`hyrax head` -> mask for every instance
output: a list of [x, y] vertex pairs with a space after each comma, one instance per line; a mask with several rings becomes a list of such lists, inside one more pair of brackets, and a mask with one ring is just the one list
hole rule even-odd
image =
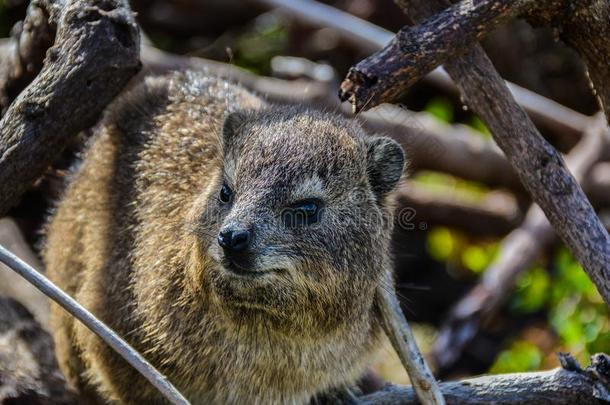
[[344, 324], [360, 319], [371, 311], [374, 292], [386, 270], [391, 223], [387, 197], [401, 177], [405, 157], [399, 145], [388, 138], [367, 136], [357, 123], [336, 115], [291, 107], [273, 106], [261, 111], [232, 113], [226, 118], [222, 132], [223, 156], [222, 170], [208, 190], [200, 219], [204, 251], [213, 262], [207, 276], [213, 300], [241, 323], [245, 319], [267, 319], [278, 328], [300, 333], [329, 332]]

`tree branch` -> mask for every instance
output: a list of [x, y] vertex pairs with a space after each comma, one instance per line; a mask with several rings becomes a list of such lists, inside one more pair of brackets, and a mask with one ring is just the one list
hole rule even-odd
[[128, 5], [125, 0], [67, 0], [63, 2], [49, 0], [37, 2], [57, 24], [57, 32], [54, 46], [49, 49], [42, 70], [34, 80], [11, 105], [0, 121], [0, 215], [6, 212], [55, 159], [69, 139], [93, 124], [105, 107], [121, 90], [127, 82], [139, 69], [139, 33]]
[[[525, 373], [490, 375], [454, 382], [441, 383], [440, 387], [448, 405], [488, 404], [505, 405], [537, 404], [560, 405], [585, 404], [595, 405], [607, 404], [610, 399], [610, 356], [600, 353], [591, 357], [591, 365], [583, 370], [571, 355], [560, 354], [561, 367], [550, 371]], [[390, 385], [382, 390], [360, 398], [363, 405], [412, 405], [419, 404], [412, 388]]]
[[21, 276], [63, 308], [99, 337], [122, 357], [141, 374], [171, 402], [175, 404], [188, 405], [188, 401], [177, 391], [175, 387], [134, 349], [105, 324], [98, 319], [94, 315], [45, 277], [0, 245], [0, 262]]
[[444, 405], [445, 401], [436, 380], [421, 353], [418, 347], [410, 327], [402, 311], [395, 292], [392, 276], [389, 272], [382, 285], [377, 288], [377, 300], [382, 322], [386, 333], [408, 374], [419, 401], [424, 405]]
[[463, 201], [447, 193], [431, 192], [414, 182], [407, 182], [398, 192], [396, 209], [398, 225], [406, 229], [413, 229], [417, 224], [425, 223], [427, 227], [438, 225], [459, 229], [470, 235], [481, 236], [504, 236], [518, 225], [523, 216], [518, 207], [514, 197], [510, 194], [499, 191], [494, 193], [491, 199], [475, 203]]
[[339, 96], [342, 101], [350, 101], [355, 113], [385, 102], [396, 101], [408, 88], [444, 61], [453, 56], [459, 55], [467, 50], [469, 45], [482, 38], [495, 27], [536, 4], [540, 0], [483, 0], [481, 1], [462, 1], [451, 6], [416, 26], [406, 26], [400, 30], [388, 45], [351, 68], [340, 87]]

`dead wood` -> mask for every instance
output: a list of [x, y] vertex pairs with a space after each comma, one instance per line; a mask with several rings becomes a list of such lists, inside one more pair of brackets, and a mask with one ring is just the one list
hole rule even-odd
[[[139, 69], [139, 33], [127, 2], [122, 0], [77, 0], [55, 1], [49, 0], [35, 2], [49, 17], [49, 24], [57, 26], [54, 44], [47, 52], [42, 69], [38, 75], [10, 106], [0, 121], [0, 214], [5, 213], [56, 158], [69, 140], [81, 131], [93, 125], [105, 107], [121, 90], [127, 82]], [[40, 44], [45, 41], [31, 39], [32, 43]], [[39, 53], [32, 52], [37, 58]], [[31, 34], [26, 30], [23, 34]]]

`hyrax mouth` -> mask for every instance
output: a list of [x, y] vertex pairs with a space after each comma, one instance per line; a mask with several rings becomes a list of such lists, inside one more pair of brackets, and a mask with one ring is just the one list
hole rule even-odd
[[261, 270], [252, 268], [252, 266], [240, 264], [238, 261], [224, 258], [221, 263], [223, 268], [228, 272], [234, 275], [247, 278], [259, 278], [264, 276], [275, 273], [279, 270], [275, 269], [269, 269]]

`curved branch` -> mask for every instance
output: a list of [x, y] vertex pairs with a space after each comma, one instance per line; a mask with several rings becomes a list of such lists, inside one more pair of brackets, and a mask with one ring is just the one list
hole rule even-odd
[[408, 88], [450, 57], [459, 55], [467, 50], [469, 45], [482, 38], [497, 26], [525, 10], [530, 8], [541, 0], [487, 0], [474, 2], [462, 0], [416, 26], [406, 26], [401, 29], [387, 46], [352, 67], [340, 87], [339, 96], [342, 101], [349, 101], [355, 113], [375, 106], [383, 102], [396, 101]]

